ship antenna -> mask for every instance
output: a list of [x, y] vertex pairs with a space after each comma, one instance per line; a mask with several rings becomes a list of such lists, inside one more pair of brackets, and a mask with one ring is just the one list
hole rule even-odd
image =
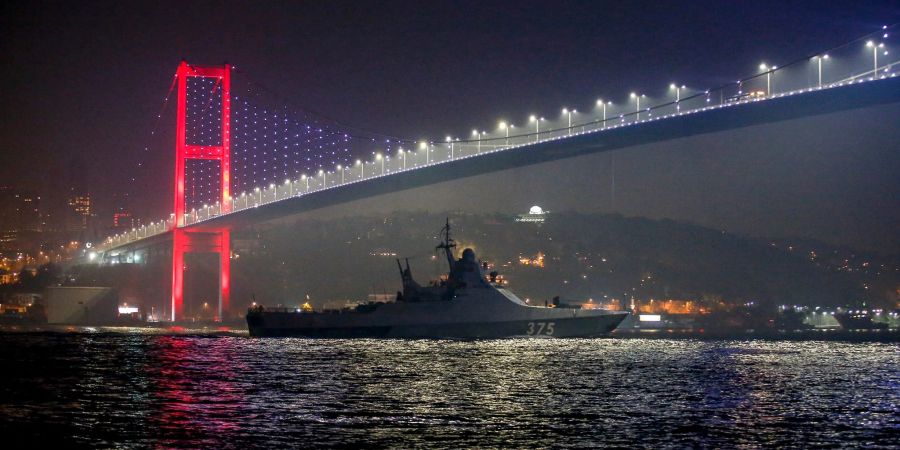
[[445, 226], [442, 229], [441, 236], [442, 234], [442, 241], [440, 245], [435, 248], [438, 249], [443, 249], [445, 252], [447, 260], [451, 270], [452, 270], [454, 260], [450, 249], [457, 246], [451, 237], [450, 232], [450, 228], [449, 217], [447, 217]]

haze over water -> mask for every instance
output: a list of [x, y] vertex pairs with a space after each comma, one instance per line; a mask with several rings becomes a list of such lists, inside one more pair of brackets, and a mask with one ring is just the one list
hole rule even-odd
[[178, 336], [151, 334], [62, 333], [58, 334], [6, 334], [0, 342], [0, 358], [4, 363], [0, 385], [0, 432], [20, 445], [49, 441], [92, 446], [224, 448], [358, 446], [393, 447], [548, 447], [552, 446], [753, 447], [830, 445], [892, 447], [900, 435], [900, 352], [896, 344], [820, 342], [724, 341], [630, 339], [454, 341], [256, 339], [239, 336]]

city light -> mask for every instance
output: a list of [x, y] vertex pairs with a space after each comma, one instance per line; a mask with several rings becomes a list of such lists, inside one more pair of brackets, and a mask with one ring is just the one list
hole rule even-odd
[[772, 73], [778, 68], [775, 66], [768, 67], [765, 63], [761, 63], [759, 67], [760, 70], [765, 72], [766, 78], [767, 89], [766, 90], [766, 96], [770, 98], [772, 94], [771, 89], [771, 79]]
[[636, 103], [636, 117], [635, 122], [640, 121], [640, 113], [641, 109], [640, 104], [640, 99], [646, 97], [646, 96], [642, 94], [638, 94], [634, 92], [630, 92], [630, 98], [634, 99]]
[[675, 98], [676, 106], [676, 111], [680, 111], [681, 90], [686, 88], [686, 86], [684, 85], [679, 86], [674, 83], [670, 84], [670, 90], [674, 90], [676, 95], [676, 100]]

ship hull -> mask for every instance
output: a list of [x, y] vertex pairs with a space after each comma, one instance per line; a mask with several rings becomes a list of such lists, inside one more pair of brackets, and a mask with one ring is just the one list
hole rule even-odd
[[491, 339], [513, 337], [555, 337], [562, 338], [585, 337], [594, 337], [607, 335], [619, 325], [626, 315], [614, 313], [587, 317], [487, 322], [400, 324], [342, 326], [338, 325], [313, 324], [303, 313], [287, 312], [263, 312], [248, 312], [248, 328], [251, 336], [268, 337], [348, 338], [438, 338], [461, 339]]

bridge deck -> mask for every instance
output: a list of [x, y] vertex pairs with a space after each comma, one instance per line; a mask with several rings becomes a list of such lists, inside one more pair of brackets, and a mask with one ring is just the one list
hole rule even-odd
[[[206, 213], [210, 216], [192, 223], [184, 228], [199, 231], [238, 227], [325, 207], [442, 182], [556, 160], [691, 136], [884, 104], [900, 102], [900, 77], [891, 77], [881, 80], [855, 83], [822, 89], [807, 90], [739, 104], [712, 107], [669, 116], [663, 116], [633, 124], [575, 134], [511, 148], [491, 151], [386, 174], [305, 193], [290, 196], [225, 214]], [[100, 251], [109, 251], [136, 243], [149, 237], [109, 246]], [[168, 232], [154, 235], [151, 241], [143, 242], [141, 246], [167, 238]]]

